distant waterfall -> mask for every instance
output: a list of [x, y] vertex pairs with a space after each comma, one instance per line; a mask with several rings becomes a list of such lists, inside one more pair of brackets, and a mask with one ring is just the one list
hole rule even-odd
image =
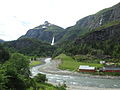
[[99, 24], [101, 25], [103, 21], [103, 16], [102, 14]]
[[54, 45], [54, 37], [53, 37], [51, 45]]
[[99, 23], [101, 26], [103, 19], [103, 18], [101, 18]]

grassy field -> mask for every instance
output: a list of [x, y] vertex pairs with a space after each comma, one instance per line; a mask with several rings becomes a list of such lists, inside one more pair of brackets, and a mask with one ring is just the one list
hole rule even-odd
[[41, 64], [41, 62], [39, 61], [31, 61], [30, 66], [31, 67]]
[[95, 68], [103, 67], [103, 65], [101, 64], [92, 63], [78, 62], [71, 57], [69, 56], [64, 55], [66, 54], [61, 54], [58, 56], [54, 58], [57, 59], [61, 59], [62, 61], [62, 62], [59, 66], [60, 69], [64, 70], [68, 69], [66, 70], [71, 70], [72, 71], [77, 70], [80, 65], [87, 65], [97, 67]]

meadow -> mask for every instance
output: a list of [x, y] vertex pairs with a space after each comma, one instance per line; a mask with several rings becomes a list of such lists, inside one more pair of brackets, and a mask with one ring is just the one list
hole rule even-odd
[[98, 68], [103, 67], [103, 65], [102, 64], [92, 63], [79, 62], [76, 60], [75, 60], [71, 57], [64, 54], [60, 54], [59, 56], [55, 57], [55, 59], [60, 59], [62, 63], [59, 65], [59, 68], [63, 70], [67, 70], [74, 71], [78, 70], [79, 66], [82, 65], [87, 65], [92, 66]]

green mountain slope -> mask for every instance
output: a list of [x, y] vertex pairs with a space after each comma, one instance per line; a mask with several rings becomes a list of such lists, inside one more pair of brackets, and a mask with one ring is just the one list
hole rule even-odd
[[43, 57], [47, 56], [51, 56], [55, 48], [50, 45], [51, 44], [41, 42], [41, 41], [35, 39], [25, 38], [23, 39], [18, 40], [7, 42], [5, 42], [4, 45], [5, 47], [10, 48], [13, 50], [26, 55], [32, 56], [36, 55], [34, 56], [45, 56]]

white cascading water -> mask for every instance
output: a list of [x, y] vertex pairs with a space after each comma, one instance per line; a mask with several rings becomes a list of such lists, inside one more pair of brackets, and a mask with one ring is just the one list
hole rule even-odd
[[51, 45], [54, 45], [54, 37], [53, 37]]
[[101, 26], [103, 19], [103, 18], [101, 18], [99, 23]]
[[102, 14], [99, 24], [101, 25], [103, 21], [103, 16]]

